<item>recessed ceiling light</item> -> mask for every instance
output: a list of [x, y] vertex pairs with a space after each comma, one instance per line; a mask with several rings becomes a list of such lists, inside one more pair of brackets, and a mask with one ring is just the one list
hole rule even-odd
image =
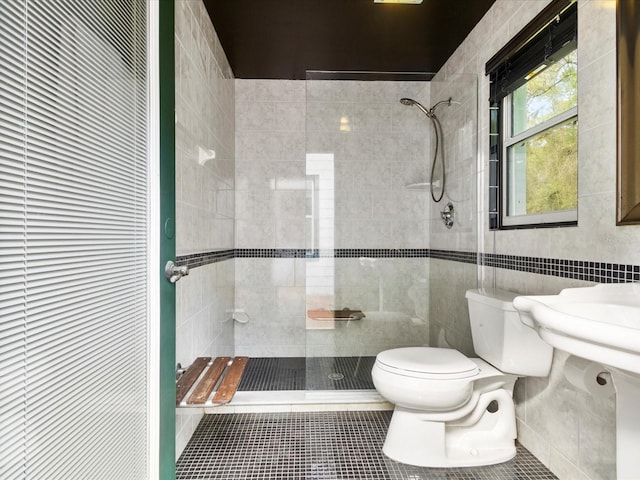
[[422, 0], [374, 0], [374, 3], [385, 3], [404, 4], [420, 4], [424, 1]]

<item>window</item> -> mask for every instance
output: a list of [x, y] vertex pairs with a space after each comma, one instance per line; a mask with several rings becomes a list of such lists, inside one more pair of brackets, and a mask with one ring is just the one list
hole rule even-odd
[[[486, 67], [491, 80], [490, 195], [490, 229], [567, 225], [575, 224], [577, 220], [577, 26], [576, 3], [568, 1], [554, 2], [489, 62]], [[530, 30], [536, 33], [529, 37]]]
[[503, 115], [505, 115], [502, 156], [506, 163], [503, 173], [503, 202], [506, 208], [503, 214], [503, 225], [519, 224], [523, 221], [527, 223], [551, 223], [561, 221], [575, 221], [577, 208], [577, 54], [574, 50], [560, 60], [546, 67], [504, 99]]

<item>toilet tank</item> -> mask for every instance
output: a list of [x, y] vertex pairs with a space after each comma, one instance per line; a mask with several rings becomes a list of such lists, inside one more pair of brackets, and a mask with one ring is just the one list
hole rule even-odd
[[503, 372], [523, 376], [548, 376], [550, 370], [553, 352], [553, 348], [541, 339], [535, 330], [523, 324], [511, 301], [519, 294], [503, 290], [490, 288], [467, 290], [466, 295], [469, 308], [469, 314], [474, 348], [477, 355]]

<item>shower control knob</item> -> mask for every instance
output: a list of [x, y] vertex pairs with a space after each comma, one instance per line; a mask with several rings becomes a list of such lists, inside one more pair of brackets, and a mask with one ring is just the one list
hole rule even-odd
[[450, 201], [445, 207], [443, 211], [441, 211], [441, 217], [447, 229], [451, 229], [454, 224], [454, 206]]

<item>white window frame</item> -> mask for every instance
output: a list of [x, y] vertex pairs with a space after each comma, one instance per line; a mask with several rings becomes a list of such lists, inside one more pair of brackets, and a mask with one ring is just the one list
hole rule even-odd
[[512, 122], [512, 107], [513, 91], [502, 100], [502, 149], [501, 154], [503, 163], [501, 182], [502, 205], [501, 222], [502, 226], [507, 227], [529, 226], [533, 227], [554, 224], [577, 223], [577, 209], [559, 211], [535, 214], [509, 215], [509, 197], [512, 187], [509, 182], [508, 149], [514, 145], [574, 118], [578, 120], [578, 111], [577, 106], [559, 114], [516, 135], [512, 135], [511, 128]]

